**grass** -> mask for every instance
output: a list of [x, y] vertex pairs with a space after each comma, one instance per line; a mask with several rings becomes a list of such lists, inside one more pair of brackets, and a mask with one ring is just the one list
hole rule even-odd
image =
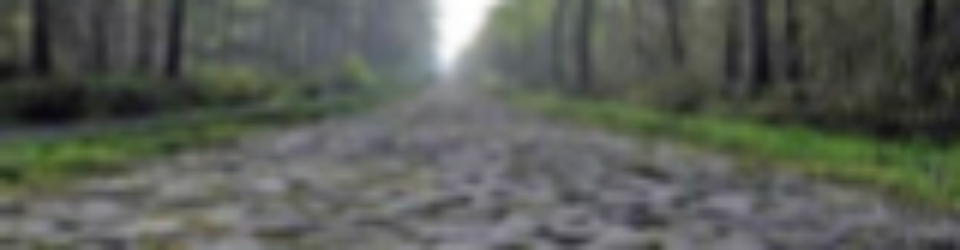
[[157, 118], [145, 122], [79, 133], [70, 133], [63, 135], [38, 137], [28, 136], [0, 141], [0, 191], [8, 192], [20, 190], [51, 187], [81, 177], [123, 170], [125, 165], [151, 158], [200, 147], [229, 142], [255, 130], [267, 127], [317, 119], [324, 116], [351, 111], [370, 104], [376, 97], [353, 97], [319, 102], [291, 102], [284, 104], [264, 105], [240, 109], [203, 111], [187, 115], [175, 115]]
[[905, 143], [901, 144], [879, 141], [861, 137], [828, 133], [807, 128], [769, 125], [757, 122], [701, 115], [677, 115], [642, 107], [609, 101], [594, 101], [566, 98], [551, 94], [514, 94], [516, 102], [555, 117], [571, 119], [575, 121], [647, 138], [656, 137], [689, 143], [701, 148], [733, 154], [743, 159], [757, 160], [770, 163], [763, 166], [786, 166], [793, 170], [818, 178], [876, 188], [887, 193], [927, 207], [954, 209], [960, 208], [960, 147], [947, 148]]

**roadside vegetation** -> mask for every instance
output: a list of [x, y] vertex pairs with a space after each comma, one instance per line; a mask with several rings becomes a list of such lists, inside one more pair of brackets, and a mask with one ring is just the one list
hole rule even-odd
[[[220, 0], [198, 1], [170, 0], [89, 1], [15, 0], [0, 2], [0, 190], [13, 191], [22, 189], [53, 186], [83, 177], [123, 170], [138, 163], [212, 145], [224, 144], [258, 131], [323, 119], [327, 116], [350, 112], [401, 94], [414, 83], [427, 79], [429, 55], [427, 41], [428, 17], [419, 13], [425, 10], [426, 1], [397, 3], [378, 0], [337, 1], [292, 0], [248, 1]], [[383, 23], [377, 26], [359, 25], [375, 21]]]
[[[182, 152], [228, 143], [258, 131], [318, 121], [328, 116], [346, 113], [381, 102], [405, 90], [397, 86], [389, 86], [375, 82], [352, 82], [361, 79], [370, 79], [362, 70], [355, 69], [340, 80], [349, 85], [357, 85], [348, 91], [338, 86], [339, 97], [321, 95], [330, 86], [286, 83], [284, 88], [265, 88], [269, 82], [250, 84], [247, 91], [239, 91], [235, 88], [218, 89], [216, 83], [206, 86], [196, 83], [181, 86], [194, 88], [193, 92], [170, 86], [159, 87], [155, 84], [132, 83], [76, 84], [70, 86], [95, 86], [86, 88], [41, 84], [30, 85], [49, 87], [47, 91], [31, 90], [42, 96], [63, 92], [62, 100], [77, 100], [54, 106], [44, 99], [23, 98], [6, 99], [3, 106], [8, 108], [5, 133], [0, 134], [0, 190], [13, 191], [25, 189], [51, 187], [86, 176], [94, 176], [123, 170], [129, 165]], [[34, 115], [46, 114], [42, 117], [19, 116], [14, 114]], [[36, 112], [37, 106], [47, 108], [42, 112]], [[12, 88], [21, 87], [17, 85], [7, 85]], [[119, 86], [110, 84], [130, 84]]]
[[0, 143], [0, 190], [46, 187], [84, 176], [92, 176], [125, 169], [126, 165], [190, 150], [228, 143], [251, 133], [276, 127], [288, 126], [302, 122], [312, 122], [328, 116], [349, 112], [374, 103], [374, 96], [357, 96], [339, 100], [317, 101], [304, 101], [243, 109], [200, 112], [192, 115], [178, 115], [139, 122], [135, 125], [122, 125], [114, 128], [53, 135], [26, 136]]
[[531, 0], [506, 2], [497, 11], [470, 63], [478, 75], [489, 75], [535, 96], [550, 92], [531, 101], [551, 113], [643, 135], [679, 138], [696, 146], [738, 153], [745, 159], [763, 159], [776, 163], [750, 165], [787, 166], [816, 176], [877, 187], [902, 197], [958, 207], [960, 200], [960, 129], [960, 82], [957, 77], [960, 72], [960, 4], [948, 1], [808, 0], [663, 1], [659, 0], [607, 1], [575, 0], [563, 1]]
[[951, 177], [960, 176], [960, 146], [943, 146], [924, 143], [895, 143], [872, 138], [825, 131], [807, 127], [774, 125], [762, 122], [698, 114], [677, 114], [620, 102], [571, 98], [552, 94], [528, 94], [512, 93], [512, 98], [518, 103], [553, 117], [601, 127], [636, 136], [645, 140], [678, 142], [704, 150], [733, 154], [748, 170], [775, 171], [781, 166], [817, 178], [877, 189], [897, 197], [923, 205], [944, 208], [960, 208], [960, 180]]

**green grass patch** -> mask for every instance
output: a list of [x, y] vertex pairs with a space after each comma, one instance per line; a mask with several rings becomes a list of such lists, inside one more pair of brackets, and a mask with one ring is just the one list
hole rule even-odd
[[306, 101], [278, 103], [241, 108], [199, 111], [189, 114], [170, 115], [163, 117], [156, 117], [145, 121], [54, 135], [7, 138], [0, 143], [0, 190], [9, 191], [56, 186], [79, 177], [106, 173], [123, 170], [125, 165], [151, 158], [200, 147], [229, 142], [253, 131], [267, 127], [314, 120], [328, 115], [348, 112], [371, 105], [380, 99], [379, 94], [345, 98], [323, 101]]
[[758, 160], [771, 163], [762, 165], [787, 166], [794, 170], [819, 178], [872, 187], [911, 201], [943, 208], [960, 208], [960, 147], [945, 148], [919, 144], [883, 142], [868, 138], [828, 133], [807, 128], [765, 124], [758, 122], [702, 115], [678, 115], [623, 103], [574, 99], [545, 94], [528, 94], [512, 94], [517, 103], [554, 116], [648, 138], [675, 139], [712, 150], [735, 154], [744, 159]]

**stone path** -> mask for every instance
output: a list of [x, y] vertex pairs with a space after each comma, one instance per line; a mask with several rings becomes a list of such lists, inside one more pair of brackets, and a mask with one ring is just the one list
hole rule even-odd
[[17, 199], [0, 199], [0, 249], [154, 249], [243, 250], [247, 249], [426, 250], [594, 249], [598, 250], [667, 249], [892, 249], [960, 249], [960, 219], [915, 212], [893, 206], [869, 195], [787, 175], [742, 175], [733, 162], [721, 157], [689, 154], [663, 145], [645, 145], [612, 135], [555, 124], [504, 106], [502, 102], [450, 86], [440, 87], [410, 101], [368, 114], [252, 137], [235, 146], [190, 154], [141, 166], [131, 173], [90, 181], [62, 193]]

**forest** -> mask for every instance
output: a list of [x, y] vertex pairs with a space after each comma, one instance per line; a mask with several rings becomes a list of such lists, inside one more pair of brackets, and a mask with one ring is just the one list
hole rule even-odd
[[[0, 36], [0, 65], [4, 91], [2, 119], [5, 124], [30, 123], [60, 123], [104, 116], [144, 115], [182, 106], [233, 104], [263, 98], [282, 88], [323, 87], [319, 82], [330, 82], [334, 78], [344, 78], [344, 85], [362, 85], [361, 81], [374, 81], [374, 73], [416, 79], [429, 71], [429, 41], [423, 41], [430, 31], [426, 29], [427, 17], [417, 20], [409, 17], [424, 16], [425, 8], [379, 0], [365, 1], [262, 1], [258, 0], [228, 1], [141, 0], [119, 1], [82, 0], [65, 3], [49, 0], [3, 0]], [[277, 86], [277, 80], [300, 86]]]
[[10, 0], [0, 0], [0, 249], [312, 249], [372, 250], [413, 249], [628, 249], [781, 250], [832, 249], [923, 250], [960, 249], [960, 19], [960, 0]]
[[475, 77], [491, 78], [535, 92], [547, 91], [586, 102], [575, 106], [566, 97], [546, 105], [560, 116], [575, 116], [582, 120], [656, 134], [680, 137], [726, 151], [737, 151], [754, 158], [802, 163], [804, 171], [863, 182], [891, 184], [897, 192], [924, 193], [951, 200], [960, 193], [960, 187], [947, 177], [960, 175], [960, 152], [957, 145], [960, 120], [960, 2], [936, 0], [905, 1], [755, 0], [708, 1], [634, 0], [587, 1], [508, 0], [498, 9], [468, 63]]
[[322, 113], [370, 95], [429, 80], [432, 67], [428, 2], [372, 0], [356, 1], [268, 0], [81, 0], [68, 2], [52, 0], [0, 0], [0, 152], [0, 186], [34, 182], [45, 183], [82, 166], [107, 166], [179, 146], [202, 143], [239, 132], [230, 132], [251, 123], [265, 123]]
[[636, 98], [662, 108], [680, 112], [708, 111], [753, 117], [771, 122], [799, 123], [886, 138], [922, 138], [937, 142], [948, 142], [957, 137], [959, 121], [957, 90], [960, 85], [956, 76], [960, 62], [960, 5], [949, 1], [797, 1], [793, 0], [689, 1], [648, 0], [624, 1], [527, 1], [509, 1], [509, 7], [501, 12], [499, 36], [490, 36], [489, 51], [495, 66], [529, 82], [549, 82], [566, 91], [606, 98]]

